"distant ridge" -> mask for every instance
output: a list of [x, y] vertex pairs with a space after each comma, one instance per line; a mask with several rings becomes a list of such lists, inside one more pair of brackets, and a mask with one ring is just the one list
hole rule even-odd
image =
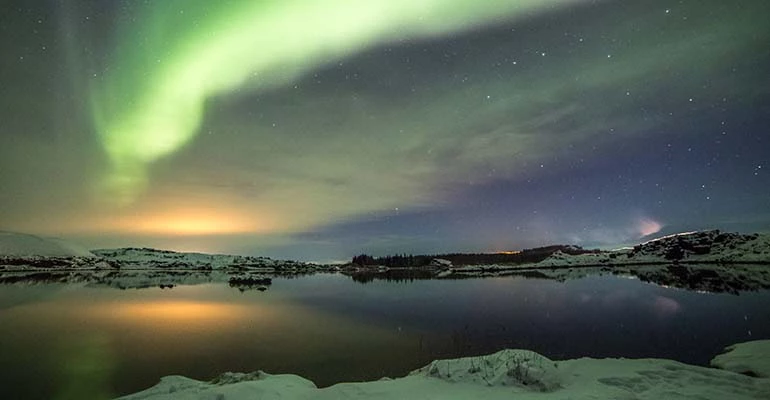
[[95, 255], [80, 245], [56, 238], [47, 238], [29, 234], [0, 231], [0, 256], [14, 257], [96, 257]]
[[563, 252], [555, 252], [537, 265], [541, 266], [567, 266], [655, 264], [680, 263], [711, 263], [715, 264], [746, 263], [770, 263], [770, 234], [746, 234], [722, 232], [717, 230], [691, 232], [669, 235], [649, 240], [635, 246], [609, 251], [605, 251], [586, 254], [567, 254]]

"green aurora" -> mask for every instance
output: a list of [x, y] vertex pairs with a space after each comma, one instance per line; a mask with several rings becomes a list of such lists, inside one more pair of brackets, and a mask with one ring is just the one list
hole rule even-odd
[[206, 100], [244, 86], [257, 90], [291, 83], [307, 72], [373, 46], [406, 38], [431, 37], [469, 29], [496, 21], [503, 21], [574, 1], [564, 0], [491, 1], [480, 4], [477, 0], [307, 0], [248, 1], [168, 0], [149, 4], [137, 12], [138, 18], [126, 22], [106, 77], [92, 89], [93, 120], [115, 168], [106, 181], [109, 192], [118, 203], [129, 203], [147, 183], [147, 165], [178, 150], [196, 136], [204, 115]]

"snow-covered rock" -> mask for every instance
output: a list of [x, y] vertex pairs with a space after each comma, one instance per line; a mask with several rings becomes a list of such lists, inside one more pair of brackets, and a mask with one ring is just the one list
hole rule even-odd
[[693, 232], [668, 236], [652, 240], [633, 247], [629, 252], [629, 258], [644, 257], [657, 257], [667, 261], [692, 262], [739, 263], [762, 262], [770, 262], [770, 235], [764, 234], [751, 234], [727, 233], [716, 230]]
[[436, 360], [426, 366], [411, 373], [413, 375], [438, 378], [450, 382], [461, 382], [492, 386], [515, 386], [538, 392], [550, 392], [559, 388], [561, 380], [557, 370], [556, 363], [537, 353], [526, 350], [516, 350], [506, 349], [490, 355], [446, 360]]
[[452, 262], [448, 260], [439, 258], [433, 258], [430, 262], [430, 266], [434, 267], [443, 268], [448, 268], [452, 267]]
[[546, 267], [658, 264], [681, 263], [770, 263], [770, 234], [751, 234], [725, 233], [718, 230], [693, 232], [671, 235], [651, 240], [633, 247], [609, 251], [572, 255], [558, 251], [536, 265]]
[[725, 353], [716, 356], [711, 361], [712, 366], [738, 373], [757, 377], [770, 378], [770, 355], [765, 350], [770, 348], [770, 340], [758, 340], [756, 341], [746, 342], [732, 345], [725, 348]]
[[[238, 374], [228, 373], [210, 382], [203, 382], [177, 376], [163, 378], [159, 384], [147, 390], [120, 398], [124, 400], [217, 399], [263, 399], [329, 400], [336, 399], [445, 399], [487, 399], [491, 400], [530, 399], [544, 400], [557, 399], [652, 399], [770, 399], [770, 379], [748, 376], [730, 371], [689, 365], [666, 359], [594, 359], [586, 358], [562, 361], [552, 361], [536, 353], [523, 350], [503, 350], [486, 356], [436, 361], [402, 378], [355, 383], [343, 383], [320, 389], [307, 379], [294, 375], [271, 375], [260, 371], [252, 374]], [[770, 340], [750, 345], [757, 358], [770, 359]]]

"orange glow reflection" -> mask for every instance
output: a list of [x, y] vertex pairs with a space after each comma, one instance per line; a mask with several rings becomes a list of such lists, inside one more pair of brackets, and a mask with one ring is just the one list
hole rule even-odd
[[216, 302], [178, 300], [101, 304], [90, 307], [90, 314], [99, 319], [111, 320], [121, 325], [125, 325], [135, 328], [147, 328], [158, 331], [202, 331], [212, 329], [218, 329], [240, 325], [245, 321], [262, 320], [274, 318], [266, 308], [253, 305], [249, 306]]
[[186, 322], [193, 320], [226, 320], [235, 319], [244, 313], [243, 308], [235, 305], [205, 302], [183, 301], [166, 301], [162, 302], [153, 302], [122, 304], [117, 307], [116, 312], [119, 316], [129, 318], [140, 318], [145, 320], [160, 319], [165, 321]]

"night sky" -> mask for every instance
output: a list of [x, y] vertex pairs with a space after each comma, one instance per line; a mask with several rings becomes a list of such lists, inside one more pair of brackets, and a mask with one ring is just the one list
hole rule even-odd
[[556, 0], [298, 0], [252, 1], [170, 0], [147, 1], [4, 0], [0, 28], [0, 229], [67, 238], [91, 247], [146, 246], [190, 251], [223, 252], [322, 261], [347, 259], [354, 254], [502, 251], [556, 243], [608, 248], [668, 233], [711, 228], [747, 232], [770, 230], [770, 2], [765, 0], [598, 1]]

